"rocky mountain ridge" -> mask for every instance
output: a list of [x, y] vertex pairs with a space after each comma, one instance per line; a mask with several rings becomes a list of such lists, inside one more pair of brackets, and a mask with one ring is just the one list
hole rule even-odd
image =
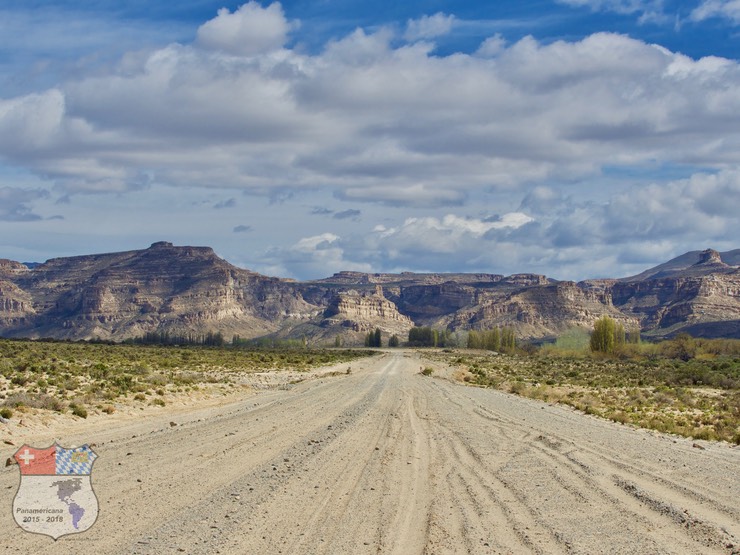
[[513, 327], [520, 338], [548, 338], [575, 326], [590, 327], [597, 318], [607, 313], [630, 329], [640, 328], [644, 334], [659, 336], [688, 330], [697, 335], [736, 336], [740, 333], [740, 249], [723, 253], [711, 250], [691, 252], [630, 278], [591, 280], [581, 282], [557, 281], [538, 274], [499, 275], [495, 274], [379, 273], [340, 272], [328, 278], [305, 282], [269, 277], [231, 265], [207, 247], [179, 247], [163, 241], [143, 250], [53, 259], [32, 268], [15, 261], [0, 260], [0, 335], [8, 337], [121, 340], [155, 331], [167, 331], [173, 334], [202, 334], [218, 331], [228, 338], [233, 334], [245, 338], [267, 336], [304, 338], [315, 343], [331, 344], [338, 335], [343, 344], [358, 344], [366, 332], [379, 327], [385, 336], [395, 334], [403, 338], [414, 324], [460, 331], [506, 326]]

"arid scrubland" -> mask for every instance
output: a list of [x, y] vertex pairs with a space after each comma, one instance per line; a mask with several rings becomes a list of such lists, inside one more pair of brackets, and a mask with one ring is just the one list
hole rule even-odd
[[669, 356], [676, 345], [670, 342], [660, 345], [635, 346], [631, 352], [611, 357], [554, 349], [542, 349], [534, 355], [509, 355], [470, 351], [428, 353], [435, 359], [444, 359], [459, 369], [457, 377], [468, 384], [498, 389], [529, 398], [569, 405], [586, 413], [619, 422], [698, 439], [722, 440], [740, 444], [740, 355], [733, 352], [735, 342], [697, 344], [690, 360]]
[[300, 374], [316, 367], [348, 361], [367, 356], [367, 352], [343, 350], [280, 350], [231, 348], [119, 345], [85, 343], [0, 340], [0, 416], [12, 418], [32, 408], [71, 413], [85, 418], [90, 410], [112, 413], [116, 402], [127, 401], [144, 405], [165, 405], [167, 396], [183, 395], [200, 390], [215, 394], [240, 388], [242, 377], [261, 372], [284, 370]]

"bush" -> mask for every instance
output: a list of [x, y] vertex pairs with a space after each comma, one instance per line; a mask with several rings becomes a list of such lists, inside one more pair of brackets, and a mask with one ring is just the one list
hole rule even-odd
[[427, 376], [431, 376], [433, 373], [433, 368], [429, 367], [425, 367], [421, 372], [422, 375]]
[[88, 414], [86, 408], [80, 404], [72, 403], [68, 406], [72, 411], [73, 415], [83, 418], [87, 418]]
[[3, 407], [0, 411], [0, 417], [7, 419], [11, 419], [13, 415], [13, 411], [9, 408], [7, 407]]

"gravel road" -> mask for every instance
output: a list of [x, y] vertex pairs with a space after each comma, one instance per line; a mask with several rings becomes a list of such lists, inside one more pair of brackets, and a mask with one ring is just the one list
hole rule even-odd
[[[11, 507], [19, 479], [16, 465], [0, 471], [0, 553], [29, 554], [49, 550], [72, 553], [311, 554], [600, 554], [740, 554], [740, 448], [693, 441], [626, 427], [558, 407], [418, 374], [421, 366], [429, 366], [410, 351], [398, 351], [352, 363], [352, 374], [306, 381], [283, 390], [264, 391], [227, 405], [97, 426], [56, 438], [64, 445], [94, 443], [98, 458], [91, 478], [101, 506], [98, 521], [88, 532], [62, 538], [55, 544], [50, 538], [23, 532], [12, 520]], [[2, 444], [2, 461], [16, 449]]]

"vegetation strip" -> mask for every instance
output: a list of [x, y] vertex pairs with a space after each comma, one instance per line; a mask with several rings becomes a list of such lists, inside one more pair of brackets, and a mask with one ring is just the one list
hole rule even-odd
[[302, 372], [321, 366], [347, 362], [367, 356], [370, 352], [361, 350], [253, 349], [185, 346], [119, 345], [86, 343], [0, 340], [0, 417], [8, 419], [30, 407], [60, 412], [71, 411], [75, 416], [86, 417], [91, 406], [104, 413], [114, 413], [113, 401], [128, 399], [146, 404], [165, 406], [165, 394], [185, 394], [208, 386], [224, 391], [238, 386], [240, 375], [264, 371], [287, 370]]
[[551, 345], [530, 354], [510, 355], [477, 351], [454, 351], [427, 353], [429, 357], [458, 366], [462, 380], [471, 385], [495, 388], [522, 396], [547, 402], [567, 404], [586, 413], [629, 424], [697, 439], [722, 440], [740, 444], [740, 341], [726, 340], [701, 340], [680, 336], [673, 340], [655, 344], [632, 345], [612, 356], [597, 352], [567, 350]]

